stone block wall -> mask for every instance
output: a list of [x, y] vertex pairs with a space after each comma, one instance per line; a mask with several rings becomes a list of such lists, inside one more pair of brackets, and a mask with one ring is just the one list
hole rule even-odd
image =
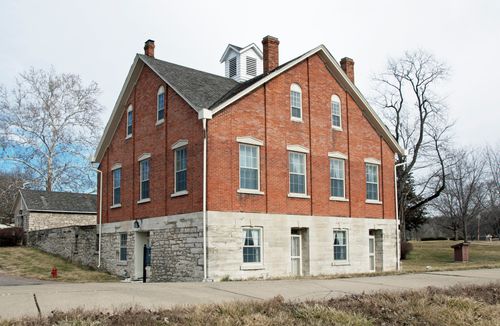
[[46, 252], [52, 254], [62, 257], [71, 261], [82, 265], [96, 267], [98, 254], [96, 244], [97, 237], [96, 234], [96, 226], [92, 225], [90, 226], [73, 226], [33, 231], [28, 233], [28, 246], [34, 247]]
[[29, 212], [28, 223], [25, 223], [25, 228], [27, 232], [38, 230], [58, 228], [72, 226], [93, 225], [95, 228], [96, 222], [96, 214], [82, 214], [60, 213], [55, 213]]

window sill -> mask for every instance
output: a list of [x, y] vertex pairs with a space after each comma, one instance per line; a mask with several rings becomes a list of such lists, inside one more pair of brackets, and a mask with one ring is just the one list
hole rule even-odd
[[128, 135], [125, 137], [125, 140], [132, 138], [132, 134]]
[[138, 201], [137, 200], [137, 204], [147, 203], [151, 201], [151, 199], [149, 198], [144, 198], [146, 199], [142, 199]]
[[348, 202], [349, 202], [349, 199], [348, 198], [340, 197], [335, 197], [331, 196], [333, 197], [329, 197], [329, 200], [333, 201]]
[[241, 265], [240, 266], [240, 270], [261, 270], [265, 269], [263, 264], [257, 264], [245, 263]]
[[350, 266], [350, 262], [348, 261], [333, 261], [331, 264], [331, 266]]
[[162, 120], [158, 120], [155, 124], [155, 126], [158, 126], [164, 123], [164, 119], [160, 119]]
[[301, 118], [296, 118], [292, 117], [291, 120], [292, 122], [296, 122], [303, 123], [303, 119]]
[[183, 196], [188, 194], [188, 191], [186, 190], [182, 190], [184, 191], [179, 191], [171, 194], [172, 199], [174, 197], [176, 197]]
[[250, 189], [239, 189], [238, 188], [237, 193], [246, 194], [263, 195], [264, 195], [264, 192], [258, 190]]
[[372, 204], [381, 205], [382, 203], [382, 201], [376, 200], [370, 200], [368, 199], [364, 202], [368, 204]]
[[110, 209], [120, 208], [121, 206], [121, 204], [117, 204], [110, 206]]
[[339, 131], [343, 131], [342, 127], [332, 126], [332, 130]]
[[310, 196], [306, 194], [290, 193], [289, 192], [288, 197], [293, 198], [299, 198], [306, 199], [310, 199]]

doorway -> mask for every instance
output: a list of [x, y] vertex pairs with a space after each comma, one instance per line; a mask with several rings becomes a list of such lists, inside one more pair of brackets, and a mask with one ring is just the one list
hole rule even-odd
[[144, 253], [144, 245], [150, 246], [149, 239], [150, 237], [149, 232], [135, 232], [134, 255], [134, 279], [139, 280], [137, 279], [142, 279], [143, 275]]
[[375, 237], [371, 235], [369, 237], [369, 270], [373, 273], [376, 269], [375, 250]]
[[291, 275], [298, 276], [309, 275], [309, 241], [308, 228], [291, 228], [290, 253]]

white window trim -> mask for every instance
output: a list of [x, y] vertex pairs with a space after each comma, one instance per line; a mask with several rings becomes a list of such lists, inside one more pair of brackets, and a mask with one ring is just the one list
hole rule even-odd
[[137, 161], [139, 162], [143, 160], [151, 158], [151, 154], [149, 153], [144, 153], [140, 156], [139, 157]]
[[[142, 194], [142, 184], [143, 180], [141, 178], [141, 166], [139, 163], [139, 187], [140, 185], [139, 192], [139, 197], [140, 199], [136, 202], [139, 204], [146, 203], [151, 201], [151, 197], [143, 198], [141, 198]], [[141, 162], [147, 159], [148, 159], [152, 158], [150, 153], [144, 153], [139, 157], [138, 161]], [[149, 162], [148, 180], [150, 187], [150, 194], [148, 195], [151, 195], [151, 181], [150, 176], [151, 166], [151, 162]]]
[[132, 115], [132, 131], [129, 135], [128, 130], [128, 118], [129, 112], [133, 112], [133, 106], [131, 105], [129, 105], [127, 109], [126, 118], [125, 116], [126, 122], [125, 120], [126, 128], [126, 135], [125, 139], [128, 139], [132, 137], [133, 133], [133, 114]]
[[[339, 201], [348, 201], [348, 199], [346, 197], [346, 179], [345, 166], [346, 160], [342, 158], [334, 157], [330, 157], [330, 159], [341, 160], [343, 164], [343, 192], [344, 196], [342, 197], [336, 196], [332, 196], [330, 193], [330, 200]], [[330, 174], [330, 176], [330, 181], [332, 178]]]
[[264, 269], [264, 238], [263, 227], [261, 226], [244, 226], [240, 229], [243, 231], [249, 229], [259, 229], [260, 231], [260, 256], [261, 260], [260, 262], [252, 263], [248, 263], [243, 262], [243, 257], [244, 239], [242, 239], [243, 241], [241, 247], [241, 256], [242, 262], [240, 266], [240, 270], [259, 270]]
[[236, 137], [236, 142], [246, 144], [258, 146], [263, 146], [264, 144], [264, 142], [254, 137], [250, 136], [243, 136], [239, 137]]
[[290, 173], [291, 175], [290, 168], [290, 155], [293, 151], [294, 152], [305, 155], [304, 156], [304, 193], [293, 193], [289, 192], [287, 197], [294, 198], [299, 198], [308, 199], [311, 197], [307, 193], [307, 153], [289, 150], [288, 155], [288, 163], [289, 161], [288, 172], [289, 178], [288, 189], [290, 192]]
[[[381, 169], [380, 161], [376, 159], [372, 158], [367, 158], [369, 159], [365, 159], [365, 183], [369, 183], [366, 179], [366, 173], [367, 165], [374, 165], [378, 168], [376, 169], [377, 183], [377, 199], [365, 199], [365, 203], [370, 204], [376, 204], [380, 205], [383, 203], [380, 199], [381, 192], [380, 185], [380, 167]], [[380, 162], [378, 163], [375, 162]], [[366, 189], [366, 184], [365, 187]]]
[[179, 140], [172, 145], [171, 148], [173, 150], [175, 150], [179, 148], [187, 146], [189, 142], [187, 142], [189, 141], [185, 139], [181, 139]]
[[348, 159], [348, 156], [340, 152], [336, 151], [332, 152], [328, 152], [328, 157], [330, 158], [334, 158], [346, 160]]
[[[335, 94], [331, 96], [331, 115], [332, 129], [339, 131], [342, 131], [342, 106], [341, 102], [340, 97]], [[333, 102], [338, 102], [339, 104], [340, 116], [339, 114], [340, 126], [337, 126], [333, 125]]]
[[[298, 122], [303, 122], [303, 105], [302, 100], [303, 102], [302, 95], [302, 91], [300, 85], [299, 85], [296, 83], [292, 83], [290, 87], [289, 97], [290, 99], [290, 115], [291, 121]], [[296, 92], [300, 94], [300, 118], [294, 117], [292, 113], [292, 104], [291, 93], [292, 91]]]
[[346, 259], [344, 260], [335, 260], [334, 257], [334, 238], [332, 240], [332, 266], [335, 266], [350, 265], [350, 257], [349, 252], [350, 254], [349, 245], [349, 229], [347, 228], [334, 228], [331, 232], [333, 238], [334, 236], [334, 232], [339, 231], [344, 231], [346, 235]]
[[158, 119], [159, 109], [158, 103], [158, 99], [161, 94], [164, 94], [164, 105], [163, 109], [164, 113], [164, 117], [165, 117], [165, 104], [166, 100], [165, 95], [165, 89], [163, 85], [161, 86], [160, 86], [158, 91], [157, 94], [157, 107], [156, 111], [157, 115], [156, 120], [157, 120], [156, 125], [159, 125], [164, 122], [164, 118], [161, 119]]
[[120, 191], [120, 203], [114, 203], [115, 201], [115, 189], [114, 184], [115, 178], [114, 174], [116, 170], [120, 169], [121, 171], [121, 164], [119, 163], [115, 163], [112, 168], [111, 170], [112, 174], [112, 206], [111, 204], [110, 208], [117, 208], [121, 207], [121, 181], [122, 177], [121, 172], [120, 170], [120, 187], [119, 185]]
[[370, 157], [371, 158], [366, 158], [365, 157], [364, 162], [370, 164], [381, 165], [381, 161], [378, 159]]
[[292, 144], [293, 145], [287, 145], [287, 151], [297, 152], [300, 153], [309, 154], [309, 149], [305, 147], [300, 145], [296, 145]]
[[245, 145], [257, 147], [257, 184], [258, 188], [257, 189], [253, 189], [243, 188], [241, 186], [241, 164], [242, 163], [238, 162], [238, 168], [239, 184], [239, 188], [236, 193], [261, 195], [265, 194], [261, 191], [260, 180], [260, 149], [259, 145], [250, 144], [247, 142], [240, 142], [239, 147], [238, 145], [239, 150], [239, 154], [241, 150], [241, 145]]
[[[174, 191], [171, 195], [171, 197], [176, 197], [181, 196], [189, 194], [188, 193], [187, 189], [183, 190], [177, 191], [176, 187], [177, 185], [177, 172], [178, 172], [176, 168], [177, 150], [179, 150], [183, 148], [186, 148], [186, 170], [185, 168], [186, 174], [186, 189], [187, 187], [187, 147], [188, 141], [186, 140], [180, 140], [175, 143], [172, 147], [173, 152], [174, 150], [174, 162], [173, 166], [174, 172]], [[182, 146], [180, 146], [176, 145], [178, 143], [182, 144], [186, 144]], [[174, 149], [174, 145], [176, 146]]]

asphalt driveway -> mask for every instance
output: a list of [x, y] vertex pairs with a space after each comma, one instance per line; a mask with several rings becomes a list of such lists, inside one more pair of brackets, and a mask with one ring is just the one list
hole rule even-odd
[[325, 280], [306, 279], [302, 280], [252, 281], [208, 283], [80, 283], [41, 282], [37, 284], [0, 285], [0, 318], [14, 318], [26, 315], [36, 315], [37, 311], [32, 294], [36, 294], [42, 313], [47, 314], [54, 310], [66, 310], [78, 307], [90, 309], [95, 308], [106, 310], [128, 307], [136, 305], [146, 307], [151, 309], [179, 305], [218, 303], [239, 300], [265, 300], [281, 295], [290, 300], [318, 299], [339, 297], [348, 294], [368, 293], [383, 290], [397, 291], [424, 288], [428, 286], [446, 287], [458, 284], [487, 284], [493, 282], [500, 282], [500, 269], [482, 269], [476, 270], [439, 272], [356, 278]]

